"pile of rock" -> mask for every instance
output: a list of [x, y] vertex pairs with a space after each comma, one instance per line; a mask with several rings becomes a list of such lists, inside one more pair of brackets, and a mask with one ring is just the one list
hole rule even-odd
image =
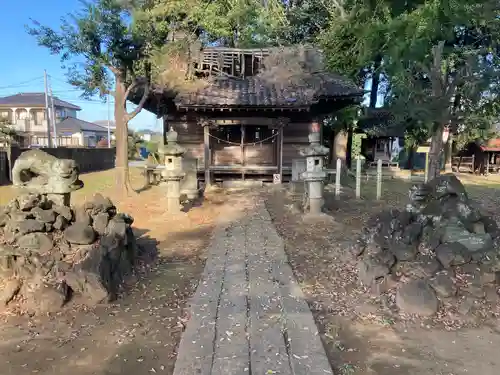
[[137, 247], [131, 227], [133, 220], [129, 215], [117, 213], [116, 207], [109, 199], [97, 194], [82, 206], [73, 208], [55, 203], [45, 194], [28, 193], [19, 196], [0, 211], [0, 281], [3, 285], [0, 295], [0, 303], [7, 304], [14, 299], [28, 303], [27, 307], [44, 310], [59, 309], [74, 296], [80, 295], [87, 304], [92, 305], [106, 299], [110, 300], [114, 299], [125, 276], [131, 272], [137, 255]]
[[133, 220], [129, 215], [117, 213], [116, 207], [109, 199], [97, 194], [82, 206], [70, 208], [71, 192], [83, 188], [83, 183], [79, 178], [79, 170], [74, 160], [57, 158], [41, 150], [29, 150], [20, 155], [13, 166], [12, 175], [14, 185], [24, 191], [5, 207], [0, 209], [0, 305], [7, 305], [14, 299], [24, 305], [25, 310], [46, 311], [58, 310], [75, 296], [81, 296], [84, 304], [93, 305], [102, 301], [115, 299], [120, 285], [133, 268], [138, 250], [131, 227]]
[[410, 202], [403, 211], [393, 209], [379, 213], [370, 219], [355, 251], [359, 259], [359, 279], [363, 284], [380, 293], [395, 290], [395, 303], [401, 312], [429, 316], [435, 314], [443, 303], [457, 304], [465, 299], [484, 299], [496, 303], [498, 296], [497, 292], [500, 281], [500, 231], [495, 220], [482, 215], [469, 199], [464, 187], [454, 175], [443, 175], [427, 183], [413, 186], [409, 192]]

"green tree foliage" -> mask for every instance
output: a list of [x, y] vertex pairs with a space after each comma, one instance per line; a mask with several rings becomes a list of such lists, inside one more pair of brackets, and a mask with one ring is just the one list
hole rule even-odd
[[10, 145], [16, 134], [15, 130], [8, 126], [8, 120], [4, 118], [0, 118], [0, 145]]
[[386, 105], [406, 128], [408, 144], [415, 145], [432, 136], [430, 178], [439, 173], [440, 154], [443, 150], [442, 135], [445, 126], [451, 126], [453, 132], [464, 138], [486, 137], [491, 133], [487, 130], [498, 116], [498, 66], [499, 16], [499, 4], [493, 0], [479, 1], [420, 0], [407, 2], [383, 0], [366, 1], [362, 0], [333, 1], [335, 11], [331, 12], [329, 26], [319, 35], [319, 41], [325, 50], [329, 67], [348, 75], [362, 85], [367, 78], [378, 78], [382, 74]]
[[[451, 126], [453, 133], [473, 134], [484, 133], [491, 125], [497, 115], [497, 95], [500, 68], [498, 51], [499, 23], [497, 6], [491, 1], [460, 1], [450, 2], [441, 0], [425, 1], [413, 11], [396, 17], [386, 28], [388, 36], [400, 38], [398, 43], [391, 44], [385, 59], [387, 70], [391, 78], [391, 94], [389, 102], [395, 112], [401, 119], [416, 123], [427, 129], [431, 140], [429, 179], [439, 174], [441, 154], [443, 150], [442, 135], [445, 126]], [[475, 129], [482, 129], [479, 133]]]
[[[136, 12], [150, 10], [150, 1], [116, 0], [94, 0], [92, 1], [82, 1], [80, 10], [63, 19], [58, 30], [42, 25], [36, 21], [27, 28], [29, 33], [35, 37], [39, 45], [48, 48], [51, 53], [60, 56], [63, 66], [68, 68], [68, 82], [82, 90], [84, 97], [112, 95], [115, 99], [114, 110], [116, 126], [116, 148], [117, 186], [123, 189], [125, 193], [130, 191], [128, 172], [128, 122], [141, 111], [148, 96], [149, 89], [148, 74], [150, 63], [149, 58], [153, 50], [166, 42], [168, 31], [166, 23], [160, 19], [150, 25], [141, 18], [136, 20]], [[141, 88], [143, 92], [142, 99], [137, 107], [131, 111], [126, 111], [126, 103], [128, 96]]]
[[142, 146], [143, 142], [139, 135], [135, 132], [133, 131], [129, 131], [127, 140], [128, 142], [128, 159], [136, 159], [138, 156], [139, 152], [139, 148]]
[[283, 2], [284, 6], [284, 10], [285, 22], [281, 22], [276, 31], [280, 45], [292, 45], [306, 43], [315, 43], [321, 32], [328, 26], [329, 18], [329, 12], [330, 8], [324, 0], [289, 0]]
[[387, 7], [382, 5], [377, 7], [367, 6], [364, 1], [351, 1], [330, 9], [327, 28], [318, 36], [318, 40], [325, 51], [329, 68], [348, 76], [361, 85], [365, 83], [365, 79], [369, 77], [372, 70], [374, 60], [384, 47], [386, 42], [385, 35], [379, 33], [380, 25], [388, 21]]
[[203, 0], [152, 0], [149, 7], [140, 11], [139, 16], [146, 24], [160, 20], [166, 20], [176, 34], [185, 38], [195, 37], [205, 44], [213, 44], [239, 48], [266, 47], [276, 44], [278, 31], [284, 28], [286, 23], [285, 8], [280, 0], [271, 0], [264, 2], [257, 0], [223, 0], [219, 1]]
[[196, 77], [191, 62], [198, 60], [200, 51], [203, 46], [210, 45], [245, 48], [267, 47], [279, 44], [278, 34], [285, 26], [287, 21], [284, 12], [284, 7], [280, 0], [270, 0], [265, 3], [258, 0], [225, 0], [221, 1], [199, 0], [151, 0], [149, 8], [142, 9], [136, 12], [136, 16], [141, 24], [149, 25], [160, 21], [169, 25], [168, 43], [164, 44], [152, 50], [152, 72], [154, 81], [167, 88], [174, 94], [184, 91], [190, 91], [204, 86], [207, 82]]

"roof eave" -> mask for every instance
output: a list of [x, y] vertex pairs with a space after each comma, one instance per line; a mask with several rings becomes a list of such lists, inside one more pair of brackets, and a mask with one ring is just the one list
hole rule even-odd
[[[0, 103], [0, 108], [9, 108], [7, 109], [18, 108], [26, 107], [33, 108], [41, 108], [41, 109], [45, 108], [45, 105], [39, 104], [16, 104], [12, 103], [10, 104]], [[55, 107], [65, 108], [69, 109], [73, 109], [77, 111], [81, 111], [82, 109], [81, 107], [73, 105], [69, 106], [61, 105], [54, 104]]]
[[270, 104], [268, 105], [257, 105], [235, 104], [186, 104], [177, 102], [175, 105], [178, 109], [193, 109], [197, 108], [218, 109], [236, 110], [243, 109], [250, 109], [254, 110], [263, 109], [290, 110], [305, 109], [309, 109], [313, 106], [320, 103], [322, 101], [340, 101], [351, 100], [358, 104], [362, 99], [363, 93], [362, 91], [358, 93], [352, 93], [326, 96], [328, 95], [322, 95], [318, 97], [306, 104], [294, 105], [295, 103], [275, 105]]

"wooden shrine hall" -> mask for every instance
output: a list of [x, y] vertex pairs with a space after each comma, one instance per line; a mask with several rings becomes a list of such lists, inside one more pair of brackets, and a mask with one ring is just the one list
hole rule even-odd
[[[166, 89], [155, 87], [143, 107], [164, 119], [164, 134], [172, 127], [178, 134], [178, 142], [187, 150], [185, 157], [196, 159], [200, 178], [209, 183], [215, 180], [241, 178], [271, 180], [274, 174], [279, 174], [284, 180], [291, 175], [292, 160], [300, 157], [299, 150], [307, 145], [309, 132], [321, 128], [323, 117], [345, 107], [361, 101], [364, 92], [348, 80], [337, 75], [322, 72], [301, 74], [300, 83], [279, 82], [258, 75], [270, 50], [254, 49], [212, 48], [202, 49], [199, 59], [193, 62], [194, 70], [203, 73], [207, 84], [196, 90], [174, 94]], [[139, 92], [128, 99], [137, 104], [141, 97]]]

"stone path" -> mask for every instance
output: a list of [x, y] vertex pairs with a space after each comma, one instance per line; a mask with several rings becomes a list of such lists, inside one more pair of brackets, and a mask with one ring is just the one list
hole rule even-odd
[[310, 310], [287, 262], [283, 242], [277, 233], [263, 202], [257, 198], [250, 198], [251, 202], [245, 209], [241, 219], [217, 230], [210, 245], [208, 258], [203, 277], [191, 302], [191, 315], [180, 344], [174, 375], [244, 375], [318, 375], [333, 374], [327, 359]]

